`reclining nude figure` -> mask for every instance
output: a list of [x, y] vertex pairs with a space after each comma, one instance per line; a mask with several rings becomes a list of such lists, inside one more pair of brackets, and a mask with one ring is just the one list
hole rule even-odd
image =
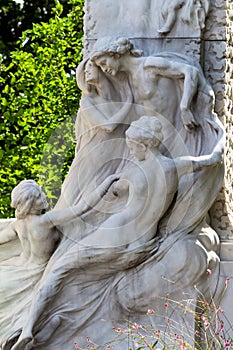
[[[135, 266], [146, 259], [155, 247], [156, 233], [158, 223], [171, 204], [178, 188], [179, 179], [185, 174], [195, 172], [208, 167], [213, 167], [222, 161], [222, 147], [216, 147], [212, 154], [196, 157], [180, 157], [173, 159], [163, 156], [158, 149], [163, 139], [161, 122], [155, 116], [142, 116], [139, 120], [132, 123], [126, 132], [126, 142], [133, 158], [120, 176], [119, 180], [109, 187], [108, 191], [117, 197], [127, 196], [127, 202], [124, 208], [117, 213], [113, 214], [94, 232], [78, 242], [65, 252], [52, 269], [46, 269], [32, 303], [28, 319], [17, 342], [11, 349], [16, 350], [30, 349], [36, 341], [35, 327], [49, 303], [62, 288], [65, 278], [71, 269], [76, 269], [78, 279], [78, 270], [84, 268], [87, 275], [90, 265], [101, 263], [107, 265], [108, 260], [114, 260], [115, 271], [113, 273]], [[51, 326], [49, 330], [51, 336], [56, 328]], [[149, 246], [149, 250], [144, 248]], [[55, 318], [60, 316], [56, 314]]]

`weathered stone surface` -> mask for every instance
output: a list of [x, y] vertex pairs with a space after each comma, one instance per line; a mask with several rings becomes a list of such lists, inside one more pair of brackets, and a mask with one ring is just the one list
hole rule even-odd
[[[232, 157], [232, 140], [228, 134], [226, 142], [226, 173], [224, 186], [222, 190], [223, 169], [221, 159], [223, 148], [223, 129], [217, 115], [221, 118], [229, 134], [232, 130], [231, 111], [232, 107], [231, 68], [232, 52], [230, 41], [231, 26], [227, 24], [233, 10], [223, 1], [203, 1], [122, 0], [117, 2], [86, 0], [84, 60], [77, 69], [77, 82], [83, 93], [76, 122], [77, 136], [76, 154], [55, 209], [43, 215], [31, 211], [38, 202], [33, 202], [28, 213], [30, 217], [20, 218], [27, 223], [22, 237], [18, 220], [12, 224], [21, 240], [22, 252], [28, 252], [26, 245], [35, 229], [45, 235], [50, 243], [48, 232], [58, 230], [62, 238], [53, 254], [42, 249], [40, 254], [47, 253], [43, 268], [36, 259], [33, 267], [44, 274], [37, 279], [34, 274], [31, 279], [34, 289], [17, 307], [17, 314], [8, 314], [12, 321], [0, 332], [4, 350], [26, 350], [32, 345], [35, 350], [73, 349], [75, 342], [85, 348], [87, 336], [95, 343], [101, 345], [114, 339], [114, 327], [131, 322], [151, 324], [165, 330], [167, 325], [164, 321], [164, 299], [177, 303], [186, 297], [194, 299], [193, 312], [201, 297], [210, 302], [216, 291], [217, 303], [223, 289], [227, 271], [220, 267], [219, 257], [220, 243], [215, 228], [223, 240], [232, 238], [230, 215], [232, 170], [230, 164]], [[0, 231], [1, 244], [6, 242], [10, 235], [10, 225]], [[180, 324], [183, 316], [171, 309], [165, 314]], [[221, 257], [230, 260], [231, 249], [222, 245]], [[19, 257], [15, 256], [6, 265], [13, 273]], [[129, 342], [127, 336], [115, 349], [128, 350]], [[195, 318], [192, 312], [190, 323], [194, 342]], [[147, 309], [156, 309], [157, 315], [146, 318]], [[50, 227], [42, 226], [44, 218], [50, 218]], [[0, 266], [5, 274], [5, 256]], [[13, 293], [12, 302], [17, 303]], [[38, 223], [34, 229], [34, 219]], [[11, 306], [11, 300], [5, 307]]]

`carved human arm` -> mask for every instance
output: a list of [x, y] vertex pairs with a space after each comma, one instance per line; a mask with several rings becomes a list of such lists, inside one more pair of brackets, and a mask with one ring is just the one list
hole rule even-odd
[[198, 156], [200, 157], [185, 156], [179, 157], [175, 159], [174, 158], [176, 169], [177, 167], [178, 175], [181, 176], [185, 174], [194, 172], [199, 171], [206, 168], [215, 166], [222, 161], [223, 157], [223, 152], [221, 151], [214, 151], [214, 152], [208, 155]]
[[87, 117], [85, 118], [91, 121], [91, 122], [94, 126], [98, 126], [103, 124], [107, 122], [107, 115], [102, 111], [101, 110], [101, 104], [99, 107], [97, 103], [96, 105], [95, 99], [91, 96], [86, 96], [81, 99], [80, 106], [80, 111], [82, 115], [82, 117]]
[[77, 205], [72, 207], [60, 210], [52, 210], [40, 216], [40, 224], [45, 225], [51, 227], [70, 221], [82, 215], [86, 212], [94, 207], [107, 192], [109, 188], [113, 182], [118, 180], [120, 175], [118, 174], [114, 174], [107, 177], [96, 189], [96, 190], [83, 196]]
[[117, 124], [124, 122], [125, 118], [129, 112], [132, 106], [133, 98], [132, 90], [131, 89], [128, 83], [128, 81], [124, 81], [124, 90], [127, 96], [127, 98], [125, 102], [121, 102], [120, 105], [123, 103], [123, 107], [118, 110], [108, 121], [108, 123], [105, 127], [104, 130], [107, 132], [111, 132], [116, 128]]
[[16, 239], [17, 237], [17, 233], [15, 229], [15, 224], [14, 222], [10, 224], [2, 230], [0, 232], [0, 244], [3, 244]]
[[96, 104], [95, 98], [90, 95], [83, 98], [80, 105], [81, 111], [85, 117], [91, 121], [94, 126], [98, 127], [107, 132], [112, 132], [116, 128], [117, 124], [122, 123], [129, 112], [132, 106], [133, 96], [130, 88], [127, 82], [128, 89], [126, 90], [127, 98], [125, 102], [115, 103], [121, 107], [115, 114], [111, 116], [112, 113], [111, 106], [114, 102], [112, 101], [107, 102], [103, 102], [106, 108], [109, 104], [109, 110], [105, 111], [101, 108], [102, 104]]
[[189, 131], [197, 126], [197, 123], [191, 111], [191, 105], [193, 98], [197, 91], [198, 87], [199, 77], [199, 73], [198, 69], [194, 66], [179, 62], [175, 61], [162, 57], [148, 57], [145, 65], [145, 69], [152, 69], [158, 75], [170, 78], [184, 79], [183, 84], [183, 92], [182, 97], [180, 102], [181, 116], [183, 123], [185, 128]]

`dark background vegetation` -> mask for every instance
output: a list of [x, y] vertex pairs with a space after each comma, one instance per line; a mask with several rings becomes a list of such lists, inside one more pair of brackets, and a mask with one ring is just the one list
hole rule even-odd
[[12, 0], [2, 0], [0, 7], [0, 25], [1, 29], [0, 44], [0, 101], [1, 105], [0, 118], [0, 218], [13, 217], [15, 212], [10, 208], [10, 192], [22, 179], [36, 179], [44, 188], [53, 205], [58, 197], [63, 179], [67, 172], [73, 156], [75, 143], [74, 128], [74, 119], [79, 106], [80, 92], [77, 87], [75, 79], [75, 70], [82, 57], [83, 0], [61, 0], [25, 1], [22, 8]]
[[[52, 15], [52, 11], [55, 6], [54, 0], [30, 0], [32, 1], [25, 0], [22, 7], [19, 3], [17, 3], [13, 0], [1, 0], [0, 11], [0, 52], [9, 55], [10, 51], [17, 49], [17, 42], [20, 38], [25, 30], [32, 28], [33, 23], [48, 22]], [[66, 16], [72, 8], [72, 4], [68, 3], [67, 0], [61, 0], [59, 1], [63, 6], [63, 10], [62, 17]]]

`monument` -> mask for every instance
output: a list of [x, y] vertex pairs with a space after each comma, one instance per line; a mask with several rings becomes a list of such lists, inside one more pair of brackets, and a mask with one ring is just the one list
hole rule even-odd
[[[47, 207], [46, 195], [33, 180], [22, 181], [12, 192], [12, 205], [16, 210], [16, 220], [1, 222], [0, 240], [2, 252], [7, 244], [13, 247], [16, 239], [20, 240], [21, 248], [11, 256], [3, 253], [0, 274], [1, 287], [0, 316], [1, 321], [0, 342], [3, 350], [56, 349], [92, 348], [126, 350], [137, 347], [130, 332], [140, 327], [141, 340], [149, 327], [164, 333], [168, 328], [168, 321], [176, 325], [177, 344], [166, 338], [167, 343], [177, 349], [186, 341], [194, 347], [203, 345], [201, 336], [204, 325], [196, 324], [196, 314], [201, 312], [202, 302], [221, 304], [227, 275], [225, 267], [220, 258], [220, 247], [222, 256], [232, 247], [219, 241], [231, 237], [230, 220], [223, 231], [223, 217], [231, 214], [224, 184], [229, 183], [229, 165], [224, 178], [223, 154], [225, 141], [224, 127], [229, 128], [224, 104], [225, 98], [221, 82], [223, 71], [221, 65], [218, 72], [211, 71], [211, 62], [220, 57], [214, 41], [218, 36], [212, 23], [213, 18], [222, 18], [223, 4], [219, 2], [186, 0], [123, 0], [116, 2], [109, 0], [85, 0], [85, 19], [84, 57], [76, 72], [77, 85], [83, 91], [76, 122], [77, 140], [75, 157], [62, 187], [61, 195], [53, 209], [42, 214]], [[210, 48], [217, 50], [217, 55], [211, 54]], [[158, 346], [163, 340], [157, 335]], [[108, 16], [102, 16], [104, 8]]]

